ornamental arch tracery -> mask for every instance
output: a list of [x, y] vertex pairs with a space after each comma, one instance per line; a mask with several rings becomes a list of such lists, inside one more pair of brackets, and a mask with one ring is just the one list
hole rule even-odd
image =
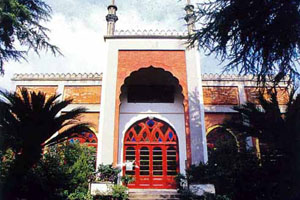
[[178, 139], [175, 131], [168, 123], [156, 118], [145, 118], [134, 123], [126, 132], [124, 138], [124, 150], [123, 159], [125, 163], [128, 162], [134, 163], [132, 168], [123, 167], [123, 171], [124, 175], [130, 175], [135, 177], [135, 182], [129, 184], [129, 187], [134, 188], [146, 188], [150, 187], [155, 188], [176, 188], [175, 176], [179, 171]]

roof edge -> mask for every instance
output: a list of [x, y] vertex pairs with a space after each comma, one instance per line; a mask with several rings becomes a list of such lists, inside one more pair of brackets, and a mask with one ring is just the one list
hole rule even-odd
[[101, 73], [23, 73], [25, 74], [19, 73], [21, 74], [14, 74], [11, 80], [14, 81], [84, 81], [88, 80], [93, 81], [102, 81], [102, 78], [103, 74]]

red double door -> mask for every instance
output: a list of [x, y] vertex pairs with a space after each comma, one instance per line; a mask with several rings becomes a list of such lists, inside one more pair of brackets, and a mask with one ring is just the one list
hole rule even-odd
[[132, 162], [134, 165], [128, 165], [123, 168], [124, 175], [131, 175], [136, 180], [128, 185], [129, 188], [176, 188], [175, 177], [179, 171], [179, 158], [178, 153], [177, 138], [175, 133], [169, 125], [161, 121], [158, 121], [154, 119], [144, 119], [144, 121], [140, 121], [131, 127], [127, 132], [125, 136], [124, 147], [124, 161], [128, 163]]

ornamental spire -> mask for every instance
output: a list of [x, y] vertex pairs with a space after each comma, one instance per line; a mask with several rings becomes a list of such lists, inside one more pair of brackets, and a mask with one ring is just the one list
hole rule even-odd
[[115, 0], [112, 0], [112, 4], [108, 6], [108, 13], [106, 17], [107, 25], [107, 35], [110, 36], [114, 35], [115, 29], [115, 24], [118, 19], [117, 14], [116, 16], [117, 6], [115, 4]]
[[194, 6], [192, 5], [190, 0], [187, 0], [187, 5], [185, 7], [186, 14], [185, 18], [184, 18], [187, 23], [188, 30], [188, 34], [190, 35], [193, 34], [194, 28], [195, 28], [194, 23], [196, 19], [195, 18], [194, 10]]

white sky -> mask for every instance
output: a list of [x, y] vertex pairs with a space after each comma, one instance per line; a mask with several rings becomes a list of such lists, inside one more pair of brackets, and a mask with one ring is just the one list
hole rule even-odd
[[[53, 8], [52, 19], [46, 26], [52, 31], [49, 34], [52, 43], [58, 46], [61, 50], [64, 56], [54, 57], [50, 52], [46, 53], [42, 52], [39, 56], [30, 51], [26, 61], [19, 63], [14, 62], [6, 63], [5, 68], [5, 75], [0, 78], [0, 88], [12, 90], [10, 79], [14, 73], [73, 73], [96, 72], [100, 73], [105, 66], [106, 58], [103, 36], [106, 32], [106, 22], [105, 17], [107, 14], [107, 7], [112, 0], [44, 0]], [[163, 30], [172, 29], [181, 31], [186, 30], [184, 18], [185, 14], [184, 7], [187, 1], [183, 0], [116, 0], [116, 4], [118, 8], [117, 15], [119, 19], [116, 25], [116, 30], [127, 29], [165, 29]], [[203, 73], [220, 72], [221, 68], [215, 59], [202, 56], [201, 63]], [[197, 0], [191, 1], [195, 3]]]

